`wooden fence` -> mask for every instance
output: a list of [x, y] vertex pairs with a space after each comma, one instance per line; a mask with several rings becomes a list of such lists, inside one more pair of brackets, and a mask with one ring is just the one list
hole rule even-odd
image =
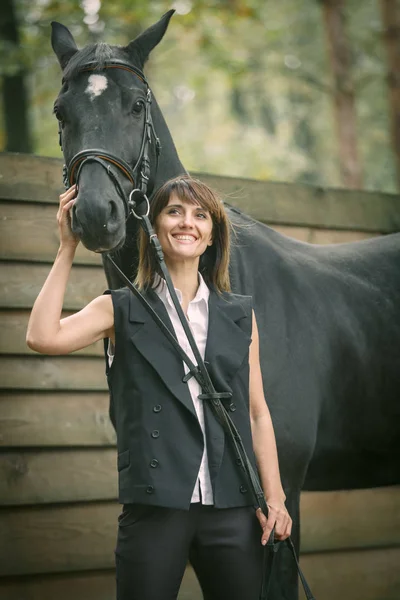
[[[120, 509], [116, 501], [115, 436], [108, 418], [108, 399], [101, 346], [97, 344], [67, 357], [40, 356], [30, 351], [25, 345], [25, 334], [29, 311], [54, 259], [58, 244], [55, 216], [61, 178], [61, 160], [3, 153], [0, 157], [0, 322], [2, 333], [0, 340], [0, 599], [8, 600], [114, 600], [113, 550], [116, 532], [116, 517]], [[382, 488], [374, 490], [324, 493], [302, 493], [302, 564], [318, 600], [394, 600], [400, 598], [400, 492], [398, 488]], [[312, 187], [201, 175], [204, 180], [228, 195], [229, 202], [286, 234], [309, 242], [330, 243], [359, 239], [400, 229], [400, 199], [386, 194], [317, 189]], [[99, 256], [79, 248], [65, 300], [65, 312], [75, 311], [106, 288]], [[197, 600], [201, 598], [193, 573], [188, 568], [179, 600]]]

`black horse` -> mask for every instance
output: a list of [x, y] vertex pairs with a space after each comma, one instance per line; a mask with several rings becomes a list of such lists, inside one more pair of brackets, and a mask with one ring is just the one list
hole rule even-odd
[[[329, 246], [313, 246], [288, 238], [228, 207], [232, 220], [239, 225], [231, 262], [231, 274], [234, 292], [252, 294], [260, 331], [262, 368], [266, 395], [274, 423], [288, 508], [295, 522], [294, 540], [299, 543], [299, 497], [301, 489], [326, 490], [392, 485], [400, 481], [399, 441], [398, 426], [400, 411], [398, 397], [400, 386], [400, 236], [396, 234], [357, 243]], [[59, 122], [66, 165], [70, 164], [69, 180], [74, 180], [79, 168], [79, 190], [73, 216], [73, 227], [87, 248], [96, 251], [113, 251], [114, 258], [130, 278], [134, 277], [137, 261], [137, 221], [131, 218], [126, 221], [126, 198], [134, 187], [128, 172], [141, 156], [143, 136], [148, 134], [148, 196], [165, 181], [184, 172], [172, 139], [156, 101], [152, 100], [150, 117], [155, 131], [146, 120], [146, 110], [150, 108], [146, 81], [140, 74], [151, 51], [162, 39], [174, 11], [170, 11], [126, 47], [96, 44], [79, 51], [68, 29], [57, 23], [53, 24], [52, 44], [63, 71], [63, 85], [54, 107]], [[284, 549], [279, 555], [270, 596], [274, 600], [294, 600], [297, 596], [297, 576], [288, 552]], [[80, 151], [92, 149], [104, 158], [85, 161], [72, 160]], [[119, 287], [120, 283], [105, 261], [106, 274], [110, 287]], [[161, 140], [162, 151], [158, 157], [156, 135]]]

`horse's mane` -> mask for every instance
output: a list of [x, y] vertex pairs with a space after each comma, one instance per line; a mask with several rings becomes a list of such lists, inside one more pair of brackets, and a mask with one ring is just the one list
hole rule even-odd
[[91, 44], [74, 54], [68, 63], [63, 73], [63, 77], [65, 80], [74, 78], [79, 72], [82, 67], [89, 62], [94, 62], [94, 69], [102, 69], [106, 61], [111, 59], [115, 54], [116, 46], [111, 46], [108, 44], [101, 42], [99, 43]]

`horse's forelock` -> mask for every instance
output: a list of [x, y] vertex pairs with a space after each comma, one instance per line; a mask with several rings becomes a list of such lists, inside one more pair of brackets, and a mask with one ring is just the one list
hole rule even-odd
[[63, 74], [65, 80], [74, 78], [79, 72], [81, 68], [89, 62], [93, 62], [94, 69], [98, 69], [101, 70], [106, 62], [114, 57], [116, 59], [116, 54], [119, 48], [116, 46], [111, 46], [108, 44], [101, 42], [100, 43], [92, 44], [87, 46], [73, 55], [66, 67]]

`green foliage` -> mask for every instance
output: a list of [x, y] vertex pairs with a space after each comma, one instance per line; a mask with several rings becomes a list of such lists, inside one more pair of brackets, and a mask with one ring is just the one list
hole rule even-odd
[[[178, 13], [173, 17], [168, 32], [147, 65], [147, 74], [169, 125], [183, 162], [188, 169], [237, 176], [307, 182], [319, 185], [340, 186], [330, 87], [331, 79], [320, 5], [316, 1], [304, 3], [293, 0], [274, 1], [270, 0], [175, 0]], [[30, 71], [28, 86], [31, 93], [31, 117], [37, 154], [59, 156], [56, 121], [52, 116], [52, 105], [59, 89], [60, 71], [50, 46], [50, 20], [58, 20], [70, 28], [79, 46], [99, 39], [124, 45], [171, 7], [171, 3], [164, 0], [102, 0], [97, 22], [90, 27], [85, 22], [84, 0], [15, 0], [20, 21], [21, 49], [8, 49], [8, 63], [10, 70], [24, 64]], [[359, 139], [367, 189], [395, 191], [395, 179], [390, 147], [384, 52], [381, 43], [381, 27], [377, 3], [347, 0], [348, 29], [354, 53]]]

